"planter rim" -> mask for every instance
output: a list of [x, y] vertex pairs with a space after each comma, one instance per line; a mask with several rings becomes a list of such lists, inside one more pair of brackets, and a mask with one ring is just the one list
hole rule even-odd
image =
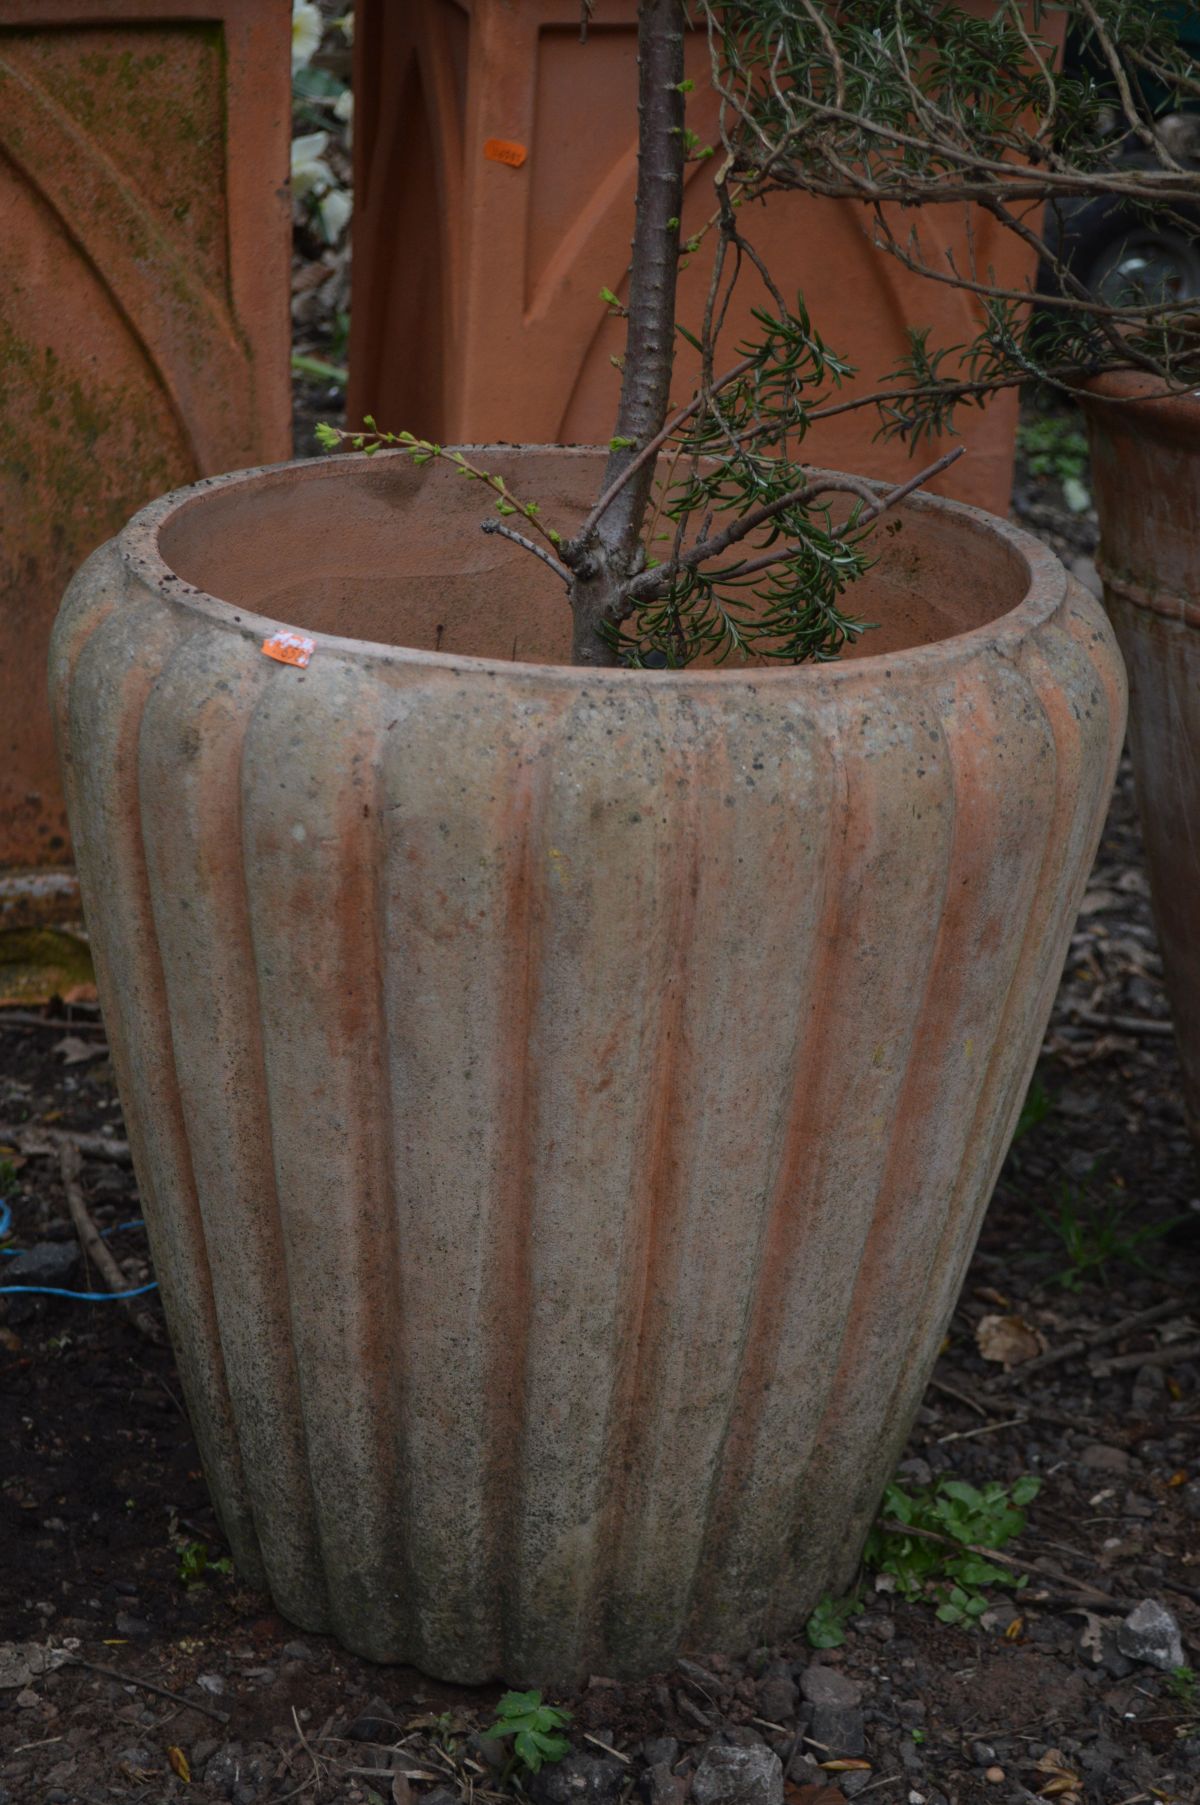
[[[675, 671], [582, 666], [438, 652], [310, 630], [299, 620], [283, 620], [225, 601], [187, 582], [172, 569], [160, 547], [160, 535], [173, 519], [226, 489], [255, 484], [267, 489], [335, 473], [348, 480], [406, 452], [344, 453], [259, 466], [203, 479], [158, 498], [135, 514], [112, 542], [120, 560], [134, 576], [177, 603], [246, 638], [260, 640], [281, 631], [311, 633], [319, 649], [350, 661], [421, 666], [450, 674], [478, 673], [573, 687], [632, 682], [670, 685], [677, 689], [712, 693], [723, 686], [807, 682], [836, 683], [888, 676], [896, 661], [942, 671], [984, 650], [1013, 649], [1060, 609], [1070, 580], [1058, 556], [1033, 534], [982, 509], [938, 495], [914, 493], [897, 506], [896, 513], [943, 512], [960, 519], [969, 536], [992, 540], [1016, 554], [1029, 576], [1025, 593], [1017, 605], [973, 628], [922, 644], [884, 653], [863, 653], [825, 663], [755, 664]], [[607, 448], [590, 446], [466, 444], [445, 449], [508, 456], [516, 452], [536, 452], [566, 458], [607, 456]], [[889, 484], [862, 478], [883, 493]]]
[[1165, 391], [1159, 379], [1149, 373], [1133, 371], [1110, 371], [1094, 377], [1079, 385], [1078, 394], [1093, 421], [1099, 424], [1111, 419], [1119, 423], [1126, 416], [1137, 423], [1139, 430], [1151, 429], [1164, 438], [1193, 438], [1200, 430], [1200, 390], [1183, 392]]
[[[1090, 381], [1080, 392], [1093, 442], [1107, 448], [1112, 468], [1101, 478], [1098, 494], [1101, 534], [1095, 561], [1110, 603], [1114, 600], [1195, 631], [1200, 625], [1200, 603], [1194, 593], [1194, 557], [1187, 556], [1177, 525], [1171, 529], [1167, 555], [1151, 526], [1161, 518], [1130, 502], [1152, 482], [1158, 458], [1170, 461], [1158, 468], [1157, 486], [1169, 513], [1172, 484], [1165, 471], [1185, 471], [1178, 479], [1186, 485], [1187, 461], [1193, 459], [1200, 440], [1200, 392], [1164, 392], [1161, 382], [1146, 372], [1106, 372]], [[1133, 479], [1128, 475], [1131, 458], [1137, 464]]]

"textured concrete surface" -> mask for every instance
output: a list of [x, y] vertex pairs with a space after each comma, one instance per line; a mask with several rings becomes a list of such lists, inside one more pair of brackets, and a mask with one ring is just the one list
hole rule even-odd
[[1129, 670], [1131, 747], [1153, 902], [1182, 1066], [1192, 1134], [1200, 1142], [1200, 936], [1197, 932], [1197, 898], [1200, 894], [1200, 402], [1193, 396], [1162, 401], [1145, 378], [1115, 373], [1096, 381], [1083, 397], [1091, 447], [1092, 476], [1101, 534], [1098, 562], [1108, 608]]
[[[862, 612], [886, 623], [859, 655], [831, 667], [588, 673], [562, 663], [570, 632], [560, 586], [520, 550], [478, 533], [479, 493], [442, 467], [346, 457], [206, 483], [148, 508], [76, 577], [56, 627], [52, 681], [88, 922], [156, 1263], [211, 1486], [242, 1572], [266, 1580], [284, 1613], [365, 1653], [464, 1680], [649, 1672], [684, 1647], [742, 1647], [797, 1625], [821, 1593], [845, 1583], [930, 1371], [1034, 1062], [1108, 797], [1124, 721], [1123, 672], [1101, 607], [1028, 535], [949, 503], [914, 500], [861, 592]], [[597, 483], [596, 454], [490, 448], [479, 457], [568, 529]], [[306, 671], [271, 662], [260, 643], [283, 626], [316, 638]]]

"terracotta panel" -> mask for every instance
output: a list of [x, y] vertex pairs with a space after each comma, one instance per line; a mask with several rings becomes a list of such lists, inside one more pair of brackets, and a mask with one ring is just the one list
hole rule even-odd
[[197, 476], [284, 457], [290, 450], [288, 271], [289, 5], [279, 0], [0, 0], [0, 226], [5, 242], [6, 278], [0, 300], [0, 866], [60, 865], [71, 857], [43, 675], [51, 626], [63, 587], [80, 560], [152, 496]]
[[[633, 212], [636, 90], [634, 0], [610, 0], [581, 45], [577, 0], [362, 0], [356, 15], [355, 306], [351, 329], [350, 418], [372, 411], [381, 422], [452, 442], [606, 443], [615, 418], [618, 378], [610, 360], [624, 349], [624, 322], [609, 318], [598, 296], [604, 285], [624, 296]], [[873, 390], [904, 355], [908, 325], [931, 325], [935, 345], [973, 339], [982, 317], [970, 296], [911, 274], [871, 245], [868, 213], [850, 203], [784, 194], [742, 216], [742, 229], [761, 252], [785, 296], [803, 292], [817, 330], [860, 371], [844, 393]], [[1004, 514], [1008, 510], [1017, 417], [1017, 397], [1009, 393], [959, 418], [969, 455], [935, 482], [937, 490]], [[824, 422], [810, 441], [814, 461], [901, 481], [913, 468], [903, 445], [875, 443], [876, 417], [873, 410]], [[1028, 282], [1031, 254], [987, 215], [974, 214], [971, 237], [978, 269], [1013, 287]], [[919, 225], [927, 257], [936, 267], [952, 251], [961, 270], [972, 267], [963, 207], [922, 208]], [[688, 121], [707, 142], [716, 137], [716, 100], [707, 84], [708, 48], [695, 33], [688, 47], [688, 71], [697, 81]], [[678, 318], [695, 330], [702, 315], [710, 265], [701, 253], [681, 275]], [[711, 210], [711, 166], [701, 162], [688, 172], [684, 234], [700, 229]], [[735, 345], [754, 330], [749, 309], [771, 301], [752, 270], [742, 280], [725, 343]], [[483, 146], [494, 137], [517, 142], [529, 153], [518, 169], [486, 157]], [[680, 348], [676, 399], [688, 394], [693, 354]], [[897, 236], [908, 237], [915, 215], [896, 215]]]
[[[1123, 671], [1103, 612], [1036, 539], [937, 498], [914, 498], [860, 590], [863, 612], [889, 625], [837, 665], [653, 673], [568, 666], [569, 619], [555, 578], [514, 546], [478, 533], [479, 498], [447, 468], [390, 456], [319, 460], [206, 485], [152, 505], [82, 570], [63, 608], [54, 661], [62, 741], [98, 974], [164, 1296], [211, 1485], [240, 1567], [267, 1577], [281, 1610], [363, 1653], [466, 1682], [654, 1672], [685, 1648], [742, 1648], [797, 1629], [818, 1596], [846, 1581], [931, 1369], [1030, 1076], [1104, 815], [1124, 723]], [[599, 454], [488, 447], [485, 461], [568, 531], [598, 479]], [[270, 663], [260, 644], [282, 625], [317, 639], [307, 670]]]

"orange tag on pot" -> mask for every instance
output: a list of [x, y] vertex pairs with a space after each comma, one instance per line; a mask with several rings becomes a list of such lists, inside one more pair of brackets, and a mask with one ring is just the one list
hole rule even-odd
[[312, 638], [285, 631], [281, 631], [264, 641], [261, 650], [267, 656], [278, 662], [302, 668], [307, 667], [315, 647], [315, 642]]
[[490, 138], [484, 142], [483, 151], [485, 158], [505, 164], [513, 168], [520, 168], [527, 159], [527, 148], [518, 142], [497, 138]]

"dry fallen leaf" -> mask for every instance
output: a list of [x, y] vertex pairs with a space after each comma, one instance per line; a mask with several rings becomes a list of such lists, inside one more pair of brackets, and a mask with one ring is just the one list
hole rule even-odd
[[1046, 1750], [1036, 1763], [1037, 1772], [1047, 1776], [1038, 1789], [1039, 1797], [1060, 1799], [1067, 1805], [1068, 1795], [1077, 1795], [1082, 1787], [1082, 1778], [1069, 1767], [1062, 1752], [1053, 1748]]
[[839, 1787], [831, 1785], [810, 1784], [798, 1785], [792, 1782], [785, 1782], [784, 1792], [788, 1805], [844, 1805], [844, 1796]]
[[182, 1749], [177, 1746], [173, 1745], [168, 1747], [167, 1752], [171, 1767], [178, 1777], [186, 1783], [190, 1783], [191, 1775], [190, 1768], [187, 1758]]
[[393, 1777], [391, 1792], [392, 1805], [411, 1805], [412, 1797], [412, 1788], [406, 1775], [399, 1773]]
[[1004, 1632], [1004, 1639], [1011, 1641], [1018, 1640], [1024, 1631], [1024, 1620], [1023, 1616], [1016, 1616], [1007, 1626]]
[[976, 1328], [975, 1337], [979, 1353], [986, 1360], [1003, 1365], [1006, 1371], [1036, 1357], [1046, 1349], [1043, 1338], [1023, 1317], [1013, 1315], [988, 1315], [982, 1318]]
[[872, 1771], [872, 1764], [866, 1760], [851, 1758], [836, 1758], [820, 1763], [822, 1770], [831, 1772]]

